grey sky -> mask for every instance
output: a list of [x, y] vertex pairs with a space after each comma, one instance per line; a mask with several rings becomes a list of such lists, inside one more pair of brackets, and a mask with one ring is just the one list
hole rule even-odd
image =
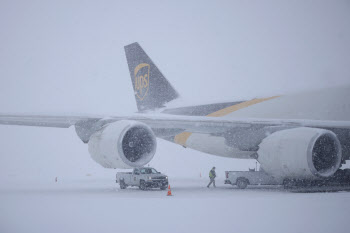
[[99, 114], [135, 112], [136, 108], [124, 52], [123, 46], [136, 41], [140, 43], [145, 50], [179, 92], [184, 100], [195, 102], [211, 102], [274, 95], [314, 88], [346, 84], [350, 84], [350, 1], [168, 1], [0, 1], [0, 76], [1, 80], [0, 95], [0, 112], [94, 113]]

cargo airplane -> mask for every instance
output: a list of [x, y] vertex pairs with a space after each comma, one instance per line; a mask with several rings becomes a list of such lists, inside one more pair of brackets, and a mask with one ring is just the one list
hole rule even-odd
[[127, 116], [73, 116], [27, 115], [0, 115], [0, 124], [69, 128], [74, 125], [77, 134], [82, 141], [88, 144], [88, 150], [94, 160], [105, 168], [131, 168], [143, 166], [151, 161], [156, 151], [156, 137], [161, 138], [185, 147], [214, 155], [235, 158], [258, 160], [265, 171], [278, 179], [304, 179], [315, 180], [330, 177], [350, 158], [350, 86], [345, 86], [282, 96], [272, 96], [250, 100], [174, 108], [165, 108], [167, 103], [178, 98], [179, 94], [172, 86], [144, 51], [137, 42], [124, 47], [139, 113]]

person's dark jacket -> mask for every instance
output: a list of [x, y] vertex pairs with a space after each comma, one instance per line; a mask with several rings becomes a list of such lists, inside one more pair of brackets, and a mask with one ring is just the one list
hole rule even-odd
[[211, 174], [211, 176], [209, 175], [210, 178], [215, 178], [216, 176], [215, 170], [212, 169], [210, 172]]

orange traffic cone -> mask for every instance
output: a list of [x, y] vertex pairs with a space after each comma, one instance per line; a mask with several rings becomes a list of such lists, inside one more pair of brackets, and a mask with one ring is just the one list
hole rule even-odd
[[168, 189], [167, 196], [172, 196], [170, 185], [169, 184]]

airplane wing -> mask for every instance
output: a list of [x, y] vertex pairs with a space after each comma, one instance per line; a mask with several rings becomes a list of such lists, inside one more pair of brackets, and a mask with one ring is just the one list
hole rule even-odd
[[71, 126], [76, 124], [77, 122], [90, 120], [97, 119], [101, 119], [99, 118], [92, 117], [70, 116], [62, 116], [40, 115], [28, 115], [22, 114], [24, 115], [14, 114], [9, 114], [7, 115], [0, 115], [0, 124], [5, 125], [17, 125], [30, 126], [47, 127], [68, 128]]
[[295, 127], [306, 127], [329, 128], [350, 129], [350, 121], [329, 121], [319, 120], [297, 119], [265, 119], [249, 118], [241, 119], [237, 118], [229, 119], [222, 117], [183, 116], [179, 116], [162, 114], [157, 115], [137, 114], [136, 115], [124, 116], [113, 116], [109, 117], [95, 116], [61, 116], [39, 115], [0, 115], [0, 124], [7, 125], [19, 125], [30, 126], [49, 127], [68, 128], [73, 125], [76, 125], [82, 122], [95, 122], [100, 121], [105, 124], [121, 120], [130, 120], [143, 122], [148, 125], [153, 129], [183, 129], [181, 130], [197, 133], [219, 133], [231, 128], [244, 127], [261, 127], [272, 126]]
[[295, 119], [272, 119], [244, 118], [246, 119], [232, 118], [228, 119], [223, 117], [180, 116], [153, 116], [141, 115], [139, 116], [131, 116], [126, 118], [120, 117], [114, 117], [110, 119], [117, 120], [127, 119], [131, 120], [140, 121], [148, 125], [152, 128], [179, 128], [198, 133], [217, 133], [223, 129], [240, 127], [265, 126], [275, 126], [298, 127], [307, 127], [330, 128], [350, 128], [350, 121], [329, 121], [317, 120]]

